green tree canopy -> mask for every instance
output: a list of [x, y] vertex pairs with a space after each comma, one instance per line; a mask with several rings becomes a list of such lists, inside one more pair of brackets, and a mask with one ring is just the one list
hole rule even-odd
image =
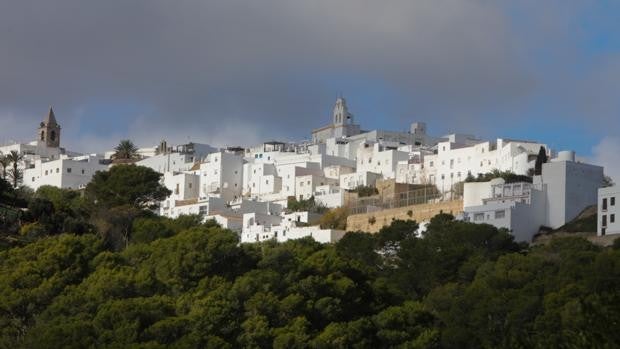
[[99, 207], [111, 207], [128, 205], [140, 208], [145, 208], [152, 207], [172, 193], [160, 183], [162, 175], [147, 167], [132, 165], [116, 165], [111, 167], [109, 171], [100, 171], [96, 173], [91, 181], [86, 188], [86, 196]]

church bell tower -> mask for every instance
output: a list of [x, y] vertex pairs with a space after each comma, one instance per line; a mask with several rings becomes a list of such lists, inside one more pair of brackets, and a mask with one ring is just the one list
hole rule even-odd
[[38, 141], [45, 144], [48, 147], [58, 148], [60, 145], [60, 135], [61, 127], [57, 122], [52, 108], [50, 107], [48, 114], [44, 120], [40, 124], [38, 131]]
[[335, 105], [333, 111], [333, 125], [338, 125], [353, 124], [353, 115], [349, 112], [346, 104], [346, 100], [342, 97], [338, 97]]

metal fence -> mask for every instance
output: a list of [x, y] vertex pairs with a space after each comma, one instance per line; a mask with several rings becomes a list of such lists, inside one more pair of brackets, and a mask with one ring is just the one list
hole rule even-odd
[[433, 203], [462, 199], [462, 188], [454, 188], [448, 192], [443, 192], [431, 187], [420, 189], [399, 193], [394, 196], [384, 197], [376, 196], [359, 198], [349, 204], [351, 214], [362, 214], [390, 209], [422, 204]]

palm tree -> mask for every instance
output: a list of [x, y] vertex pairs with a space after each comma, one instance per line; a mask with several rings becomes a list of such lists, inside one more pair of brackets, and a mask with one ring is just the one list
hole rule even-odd
[[139, 157], [138, 152], [137, 154], [138, 149], [131, 140], [122, 140], [115, 148], [115, 154], [111, 157], [115, 160], [134, 160]]
[[9, 168], [10, 163], [8, 159], [8, 156], [3, 154], [0, 151], [0, 165], [2, 168], [2, 173], [1, 175], [2, 179], [6, 179], [6, 170], [8, 166]]
[[19, 164], [24, 158], [19, 152], [14, 150], [6, 155], [9, 163], [12, 163], [12, 168], [9, 174], [12, 180], [14, 188], [17, 188], [22, 178], [22, 171], [18, 168]]

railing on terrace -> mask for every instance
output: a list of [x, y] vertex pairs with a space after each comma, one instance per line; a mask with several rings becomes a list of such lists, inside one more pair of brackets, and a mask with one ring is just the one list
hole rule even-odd
[[314, 193], [314, 196], [319, 196], [333, 194], [337, 194], [341, 192], [341, 190], [339, 189], [331, 189], [333, 190], [325, 191], [318, 191]]
[[376, 196], [361, 198], [349, 204], [351, 214], [361, 214], [408, 206], [457, 200], [462, 198], [462, 191], [454, 190], [442, 193], [436, 189], [428, 188], [423, 188], [401, 193], [398, 193], [396, 197], [380, 197]]

